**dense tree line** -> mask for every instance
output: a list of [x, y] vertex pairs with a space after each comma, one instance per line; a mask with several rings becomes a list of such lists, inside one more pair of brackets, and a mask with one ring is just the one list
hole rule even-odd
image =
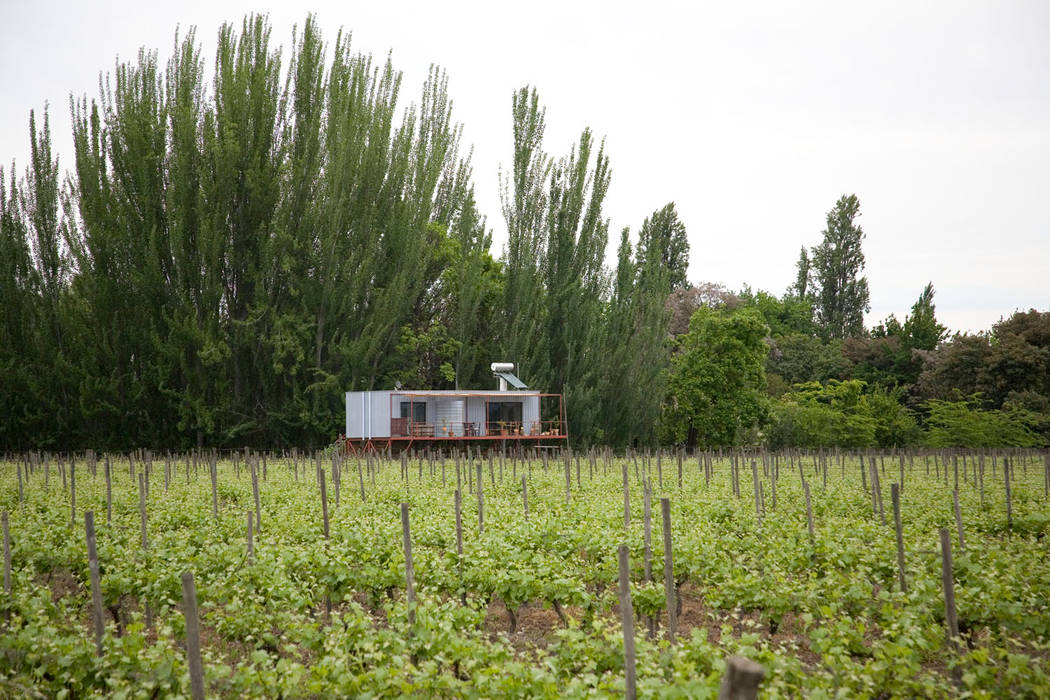
[[[626, 242], [616, 283], [603, 266], [609, 225], [601, 210], [609, 180], [609, 159], [587, 129], [569, 155], [556, 159], [542, 150], [544, 112], [534, 90], [514, 95], [514, 158], [503, 207], [511, 237], [502, 260], [492, 257], [490, 231], [474, 200], [469, 152], [463, 152], [444, 73], [433, 68], [417, 100], [400, 108], [401, 76], [392, 65], [355, 52], [343, 34], [327, 47], [312, 17], [295, 36], [286, 64], [263, 16], [220, 29], [213, 75], [208, 79], [195, 33], [177, 39], [173, 55], [163, 67], [153, 51], [116, 66], [95, 99], [72, 99], [74, 155], [65, 175], [52, 153], [48, 117], [30, 119], [32, 158], [22, 177], [0, 171], [0, 258], [3, 262], [0, 357], [3, 392], [0, 443], [6, 446], [277, 445], [327, 443], [340, 431], [343, 391], [404, 385], [441, 388], [489, 386], [488, 361], [515, 358], [532, 385], [566, 393], [580, 437], [594, 440], [607, 424], [627, 425], [632, 437], [651, 438], [660, 395], [638, 394], [648, 421], [625, 421], [605, 407], [606, 380], [614, 375], [628, 384], [662, 370], [666, 346], [662, 305], [672, 279], [683, 280], [689, 249], [672, 205], [655, 214], [637, 251]], [[608, 362], [603, 349], [623, 340], [633, 349]], [[638, 366], [639, 353], [654, 353], [657, 361]]]
[[162, 66], [156, 52], [143, 51], [101, 80], [98, 96], [71, 98], [74, 151], [65, 170], [52, 152], [48, 113], [30, 115], [30, 161], [0, 173], [0, 447], [101, 448], [324, 444], [341, 431], [344, 391], [379, 387], [474, 388], [489, 386], [488, 361], [514, 360], [531, 386], [565, 394], [574, 439], [616, 445], [896, 445], [925, 441], [1036, 444], [1050, 433], [1050, 312], [1017, 313], [985, 334], [947, 336], [934, 314], [932, 283], [925, 288], [903, 324], [892, 316], [868, 331], [862, 324], [868, 301], [857, 196], [843, 196], [828, 213], [821, 242], [799, 255], [796, 283], [782, 295], [688, 283], [689, 239], [673, 203], [656, 209], [635, 232], [622, 228], [614, 267], [606, 265], [610, 223], [603, 209], [613, 171], [604, 144], [586, 128], [564, 156], [545, 151], [546, 112], [535, 89], [523, 88], [511, 96], [511, 157], [500, 183], [507, 244], [497, 257], [486, 217], [475, 202], [469, 149], [463, 147], [444, 72], [432, 67], [417, 99], [403, 106], [401, 74], [391, 64], [354, 51], [346, 34], [326, 43], [312, 17], [295, 33], [286, 58], [263, 16], [221, 27], [210, 77], [195, 32], [176, 39], [172, 55]]

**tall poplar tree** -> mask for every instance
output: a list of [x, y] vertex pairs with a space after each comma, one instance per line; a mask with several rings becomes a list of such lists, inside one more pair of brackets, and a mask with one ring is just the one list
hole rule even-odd
[[862, 274], [865, 263], [861, 245], [865, 234], [855, 219], [861, 214], [857, 195], [843, 195], [828, 214], [822, 242], [812, 249], [811, 266], [813, 277], [816, 316], [821, 335], [825, 339], [858, 336], [864, 333], [863, 314], [870, 309], [868, 282]]

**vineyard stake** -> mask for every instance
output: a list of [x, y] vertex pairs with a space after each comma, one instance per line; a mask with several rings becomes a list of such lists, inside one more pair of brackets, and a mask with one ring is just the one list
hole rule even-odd
[[645, 483], [643, 483], [643, 528], [644, 552], [643, 556], [645, 577], [646, 581], [652, 581], [652, 558], [651, 535], [651, 478], [647, 478]]
[[628, 548], [626, 544], [620, 544], [618, 551], [619, 577], [619, 586], [618, 593], [624, 641], [625, 671], [625, 700], [636, 700], [637, 696], [635, 668], [635, 652], [633, 614], [630, 589], [630, 573]]
[[213, 518], [217, 520], [218, 518], [217, 505], [217, 467], [214, 453], [211, 457], [209, 464], [209, 471], [212, 490], [212, 502]]
[[112, 486], [111, 467], [108, 454], [105, 459], [104, 470], [106, 485], [106, 518], [107, 526], [111, 523], [112, 503]]
[[[100, 574], [97, 554], [93, 512], [89, 510], [84, 513], [85, 521], [85, 530], [88, 555], [90, 582], [92, 597], [92, 616], [96, 647], [96, 655], [103, 656], [103, 641], [104, 627], [102, 599], [100, 585]], [[5, 536], [7, 530], [6, 511], [4, 517], [4, 524]]]
[[[478, 530], [480, 536], [483, 533], [484, 529], [484, 509], [482, 468], [481, 464], [478, 464], [477, 469], [478, 478], [477, 479], [478, 521]], [[490, 458], [490, 470], [491, 468], [491, 456]]]
[[907, 588], [905, 573], [905, 563], [903, 542], [902, 523], [900, 501], [900, 490], [898, 484], [891, 484], [891, 495], [894, 519], [896, 537], [897, 557], [899, 580], [902, 592], [907, 593]]
[[567, 505], [570, 503], [571, 497], [571, 466], [567, 452], [564, 461], [565, 489], [565, 501]]
[[145, 480], [144, 474], [141, 471], [138, 475], [139, 479], [139, 501], [140, 523], [140, 543], [143, 550], [147, 549], [147, 521], [146, 500], [144, 479]]
[[942, 554], [942, 582], [945, 599], [945, 606], [948, 637], [948, 644], [952, 651], [958, 651], [957, 640], [959, 633], [958, 622], [955, 601], [953, 577], [953, 567], [950, 536], [949, 532], [945, 527], [939, 530]]
[[1008, 458], [1004, 457], [1003, 466], [1003, 470], [1005, 487], [1007, 518], [1008, 529], [1012, 529], [1012, 514], [1011, 481], [1012, 464]]
[[624, 501], [624, 524], [625, 530], [630, 528], [630, 501], [629, 492], [628, 465], [626, 459], [621, 463], [622, 469], [622, 474]]
[[327, 499], [327, 492], [325, 471], [322, 467], [319, 471], [319, 479], [321, 503], [322, 507], [323, 529], [325, 540], [329, 540], [329, 519]]
[[[759, 528], [762, 524], [762, 519], [760, 499], [759, 488], [759, 480], [757, 468], [757, 464], [755, 460], [751, 460], [751, 466], [753, 478], [753, 483], [756, 517]], [[801, 462], [799, 463], [800, 473], [803, 483], [805, 483], [804, 475], [802, 477], [802, 467]]]
[[878, 471], [875, 467], [874, 458], [872, 460], [872, 466], [873, 486], [875, 491], [879, 517], [882, 525], [886, 526], [886, 520], [883, 506], [883, 502], [881, 488], [881, 478]]
[[961, 515], [959, 500], [959, 494], [958, 489], [953, 491], [953, 507], [959, 542], [960, 550], [964, 552], [966, 548], [963, 535], [963, 525]]
[[663, 525], [665, 582], [665, 590], [668, 614], [668, 621], [667, 638], [673, 646], [676, 642], [677, 620], [677, 606], [673, 567], [670, 507], [670, 499], [661, 497], [661, 505]]
[[[319, 482], [322, 508], [323, 530], [326, 548], [329, 540], [330, 528], [327, 497], [326, 475], [323, 467], [319, 467], [317, 476]], [[331, 599], [330, 592], [326, 589], [324, 598], [325, 610], [325, 625], [329, 624], [331, 617]], [[255, 475], [253, 462], [252, 467], [252, 477]], [[249, 510], [249, 522], [252, 514]], [[253, 486], [256, 480], [253, 477]]]
[[815, 535], [814, 526], [811, 503], [811, 494], [808, 482], [803, 482], [806, 506], [807, 523], [809, 536], [811, 541], [812, 546], [815, 542]]
[[251, 467], [251, 476], [253, 491], [254, 503], [256, 515], [256, 530], [261, 533], [261, 515], [258, 472], [256, 462], [253, 460]]
[[406, 594], [408, 606], [408, 616], [409, 624], [413, 625], [415, 621], [415, 614], [414, 605], [415, 601], [414, 578], [414, 573], [411, 549], [411, 541], [408, 504], [403, 502], [400, 504], [401, 511], [401, 515], [406, 574]]
[[[4, 565], [3, 574], [3, 583], [6, 596], [10, 599], [12, 590], [11, 581], [11, 551], [8, 512], [5, 509], [0, 515], [0, 524], [2, 524], [3, 546]], [[10, 617], [10, 613], [8, 613], [8, 620]]]
[[523, 505], [524, 507], [524, 517], [527, 522], [528, 520], [528, 498], [526, 478], [524, 473], [521, 478], [522, 482]]
[[75, 471], [74, 462], [70, 461], [70, 476], [71, 510], [71, 523], [74, 528], [76, 525], [76, 499], [75, 476]]
[[250, 509], [247, 513], [247, 555], [249, 563], [253, 561], [254, 552], [253, 519]]
[[756, 662], [740, 656], [730, 656], [727, 660], [726, 670], [723, 676], [719, 691], [718, 700], [755, 700], [758, 696], [758, 687], [765, 675], [764, 667]]
[[457, 489], [454, 494], [455, 519], [456, 529], [457, 555], [462, 559], [463, 551], [462, 515], [462, 495], [461, 491]]
[[776, 511], [777, 502], [776, 487], [777, 477], [776, 473], [777, 469], [774, 469], [770, 479], [771, 489], [771, 509]]
[[181, 576], [185, 620], [187, 659], [191, 681], [191, 692], [194, 700], [204, 700], [205, 696], [203, 667], [201, 657], [199, 623], [196, 588], [192, 572], [186, 570]]

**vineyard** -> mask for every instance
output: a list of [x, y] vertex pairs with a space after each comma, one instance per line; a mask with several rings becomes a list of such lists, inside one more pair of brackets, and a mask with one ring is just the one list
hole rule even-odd
[[495, 453], [340, 456], [337, 452], [149, 455], [17, 455], [0, 462], [0, 509], [4, 510], [5, 592], [0, 605], [0, 697], [189, 697], [201, 693], [224, 697], [620, 697], [718, 697], [729, 657], [744, 657], [763, 667], [759, 697], [1050, 697], [1050, 456], [1041, 451], [972, 452], [614, 454], [603, 451], [518, 455]]

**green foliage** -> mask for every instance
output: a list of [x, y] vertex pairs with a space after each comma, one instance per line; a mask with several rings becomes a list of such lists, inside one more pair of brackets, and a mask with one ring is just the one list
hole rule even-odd
[[863, 448], [874, 447], [898, 447], [914, 444], [919, 436], [918, 424], [911, 412], [899, 403], [899, 396], [877, 387], [868, 392], [865, 382], [852, 379], [844, 381], [832, 380], [825, 383], [813, 382], [798, 385], [774, 404], [771, 423], [766, 435], [769, 446], [814, 448], [833, 447]]
[[983, 408], [996, 409], [1011, 405], [1042, 411], [1050, 402], [1050, 311], [1041, 312], [1034, 310], [1019, 312], [993, 326], [992, 332], [985, 334], [958, 334], [932, 351], [922, 355], [923, 363], [917, 382], [917, 393], [921, 398], [950, 401], [978, 394]]
[[763, 363], [769, 347], [763, 341], [769, 330], [757, 311], [749, 308], [727, 313], [701, 306], [691, 318], [689, 332], [679, 339], [677, 351], [672, 359], [669, 383], [669, 401], [664, 414], [664, 430], [674, 440], [704, 447], [733, 445], [746, 430], [764, 421], [768, 411]]
[[[0, 461], [0, 508], [9, 514], [12, 545], [11, 593], [0, 596], [0, 695], [23, 697], [189, 697], [179, 575], [193, 571], [198, 595], [206, 691], [209, 697], [623, 697], [623, 640], [617, 597], [617, 545], [628, 544], [640, 697], [716, 697], [727, 657], [738, 653], [764, 665], [763, 692], [778, 697], [952, 697], [960, 693], [953, 670], [973, 697], [1044, 697], [1050, 684], [1043, 659], [1050, 636], [1050, 560], [1044, 543], [1050, 531], [1040, 456], [1019, 450], [1002, 454], [1012, 461], [1012, 528], [1007, 525], [1004, 485], [987, 453], [957, 456], [984, 468], [982, 490], [960, 483], [959, 498], [968, 549], [955, 552], [954, 579], [961, 638], [957, 648], [946, 640], [936, 530], [952, 522], [952, 483], [934, 471], [933, 456], [915, 452], [907, 462], [902, 513], [907, 593], [898, 586], [893, 528], [881, 525], [859, 475], [868, 455], [780, 453], [768, 473], [757, 471], [766, 497], [760, 521], [755, 511], [751, 470], [738, 472], [740, 497], [733, 496], [733, 461], [746, 464], [745, 453], [685, 461], [681, 488], [673, 478], [651, 484], [670, 500], [674, 572], [683, 605], [676, 645], [648, 637], [641, 615], [663, 616], [666, 600], [663, 586], [643, 574], [642, 472], [635, 474], [631, 459], [601, 455], [566, 502], [563, 471], [522, 460], [484, 484], [485, 526], [477, 529], [477, 499], [462, 498], [463, 552], [457, 554], [452, 480], [426, 468], [402, 473], [397, 459], [368, 459], [364, 500], [358, 497], [353, 463], [331, 449], [321, 457], [343, 487], [341, 500], [328, 482], [329, 537], [324, 537], [311, 456], [293, 464], [272, 453], [259, 488], [263, 528], [254, 532], [254, 558], [245, 556], [245, 513], [255, 511], [248, 471], [221, 457], [217, 462], [218, 515], [212, 516], [211, 482], [206, 468], [185, 476], [180, 465], [166, 485], [164, 462], [153, 459], [147, 501], [149, 550], [139, 544], [138, 480], [121, 455], [112, 458], [112, 523], [106, 519], [106, 484], [77, 461], [77, 508], [94, 509], [105, 617], [101, 656], [96, 655], [89, 614], [91, 599], [82, 524], [69, 519], [69, 491], [60, 487], [55, 460], [47, 488], [39, 464], [24, 481], [20, 500], [13, 461]], [[417, 599], [408, 604], [399, 507], [408, 503]], [[815, 534], [807, 537], [802, 473], [809, 484]], [[622, 473], [626, 468], [632, 510], [624, 526]], [[521, 509], [521, 474], [528, 475], [529, 516]], [[518, 611], [519, 628], [510, 632], [506, 610]], [[826, 465], [826, 489], [811, 469]], [[858, 400], [853, 390], [838, 390], [842, 402]], [[144, 604], [152, 610], [153, 628], [145, 627]], [[662, 541], [662, 524], [655, 518], [653, 538]]]
[[840, 380], [848, 378], [851, 372], [851, 364], [843, 354], [843, 341], [833, 340], [826, 343], [815, 336], [796, 333], [772, 339], [769, 355], [766, 360], [766, 370], [771, 395], [778, 396], [789, 390], [793, 385], [811, 382], [823, 382], [834, 379]]
[[[669, 287], [664, 296], [674, 290], [684, 287], [687, 283], [687, 271], [689, 260], [689, 244], [685, 226], [679, 219], [673, 201], [655, 212], [644, 221], [640, 230], [637, 256], [640, 275], [644, 276], [658, 270], [666, 274], [665, 284]], [[643, 280], [639, 282], [644, 286], [653, 286]]]
[[596, 351], [603, 340], [602, 316], [608, 281], [603, 265], [608, 236], [608, 222], [601, 212], [611, 176], [603, 142], [596, 145], [590, 129], [584, 129], [569, 155], [555, 161], [542, 150], [545, 114], [535, 90], [524, 87], [513, 96], [514, 162], [511, 180], [503, 183], [503, 207], [508, 229], [506, 264], [504, 355], [515, 360], [534, 384], [564, 395], [567, 405], [572, 406], [573, 431], [587, 442], [598, 433], [601, 412], [599, 386], [601, 367]]
[[760, 290], [756, 292], [746, 285], [737, 295], [742, 305], [752, 307], [759, 311], [770, 330], [770, 335], [774, 340], [785, 336], [796, 335], [810, 336], [815, 334], [816, 327], [813, 321], [813, 311], [811, 301], [805, 297], [786, 294], [781, 298]]
[[926, 439], [930, 445], [938, 447], [1029, 447], [1046, 445], [1047, 441], [1039, 435], [1036, 429], [1042, 421], [1038, 415], [1020, 408], [1008, 410], [981, 410], [979, 398], [974, 396], [965, 401], [949, 401], [931, 400], [926, 403], [928, 413]]
[[[843, 338], [863, 334], [863, 313], [870, 309], [867, 279], [859, 274], [864, 270], [864, 257], [861, 247], [864, 236], [863, 230], [854, 221], [860, 215], [857, 195], [843, 195], [828, 214], [822, 242], [811, 250], [810, 267], [814, 288], [816, 318], [822, 338]], [[800, 263], [800, 281], [804, 262], [804, 258]]]

